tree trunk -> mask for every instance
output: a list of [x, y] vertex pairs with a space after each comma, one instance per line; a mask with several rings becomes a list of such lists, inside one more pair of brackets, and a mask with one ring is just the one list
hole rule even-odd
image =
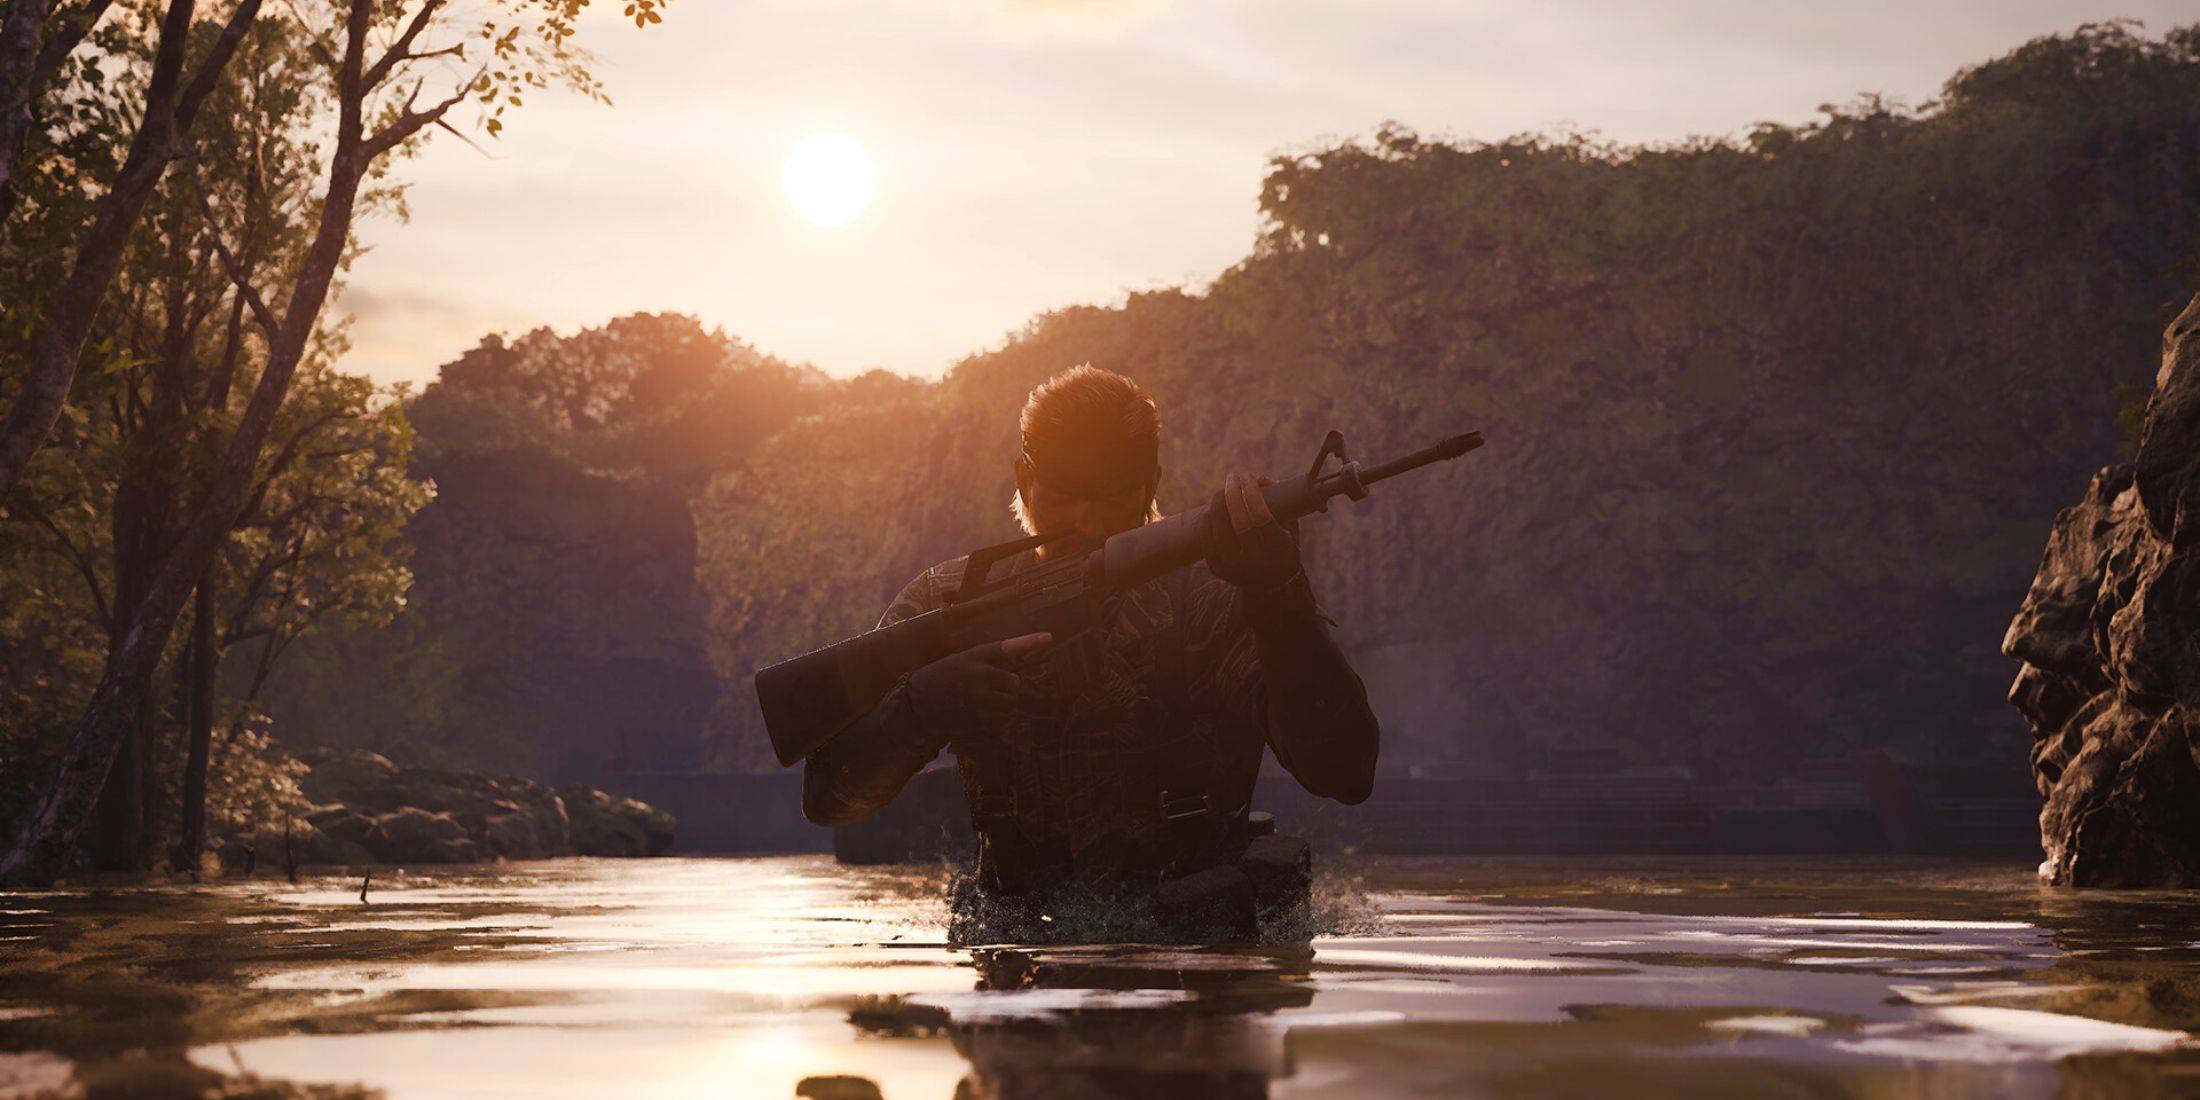
[[157, 695], [149, 692], [141, 708], [137, 732], [141, 754], [138, 830], [130, 857], [130, 870], [137, 872], [149, 871], [159, 864], [164, 810], [161, 743], [170, 713], [156, 704]]
[[44, 45], [45, 31], [50, 11], [48, 0], [8, 0], [4, 14], [0, 16], [0, 194], [12, 189], [13, 163], [26, 141], [32, 124], [31, 104], [36, 95], [36, 63]]
[[216, 661], [213, 640], [213, 569], [208, 569], [197, 584], [192, 635], [186, 660], [188, 671], [188, 745], [182, 787], [180, 840], [173, 863], [176, 869], [197, 877], [205, 844], [205, 807], [213, 717]]
[[370, 8], [367, 0], [353, 0], [340, 76], [339, 115], [320, 221], [281, 322], [269, 339], [265, 366], [220, 464], [177, 540], [162, 559], [150, 587], [110, 655], [100, 682], [64, 751], [54, 782], [30, 815], [14, 847], [0, 861], [0, 885], [45, 885], [57, 878], [142, 700], [185, 600], [244, 511], [262, 448], [319, 318], [347, 242], [361, 180], [372, 156], [363, 138], [363, 54]]
[[[0, 18], [0, 223], [12, 215], [20, 189], [15, 185], [21, 174], [14, 169], [38, 124], [36, 105], [71, 53], [100, 21], [114, 0], [89, 0], [56, 13], [50, 0], [10, 0]], [[5, 225], [0, 224], [0, 244], [5, 242]]]
[[93, 869], [107, 872], [128, 872], [137, 870], [136, 853], [145, 813], [142, 799], [144, 774], [146, 770], [145, 729], [134, 722], [123, 738], [98, 799], [96, 810], [97, 818], [90, 853]]
[[258, 0], [244, 0], [188, 87], [182, 87], [183, 58], [194, 7], [194, 0], [170, 0], [162, 27], [142, 120], [114, 183], [96, 204], [91, 224], [83, 231], [69, 273], [44, 306], [42, 327], [34, 341], [30, 364], [5, 423], [0, 425], [0, 493], [6, 493], [44, 441], [65, 404], [83, 350], [130, 237], [160, 179], [179, 150], [196, 110], [257, 12]]

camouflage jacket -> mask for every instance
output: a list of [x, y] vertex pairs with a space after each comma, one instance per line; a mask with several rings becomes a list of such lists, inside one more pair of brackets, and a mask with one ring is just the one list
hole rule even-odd
[[[1366, 794], [1339, 777], [1371, 774], [1378, 736], [1363, 687], [1332, 640], [1303, 574], [1272, 593], [1249, 593], [1223, 581], [1199, 564], [1117, 593], [1087, 636], [1059, 639], [1021, 667], [1023, 706], [991, 719], [924, 714], [920, 722], [891, 697], [870, 727], [836, 740], [812, 758], [806, 801], [820, 803], [827, 818], [850, 820], [878, 809], [950, 740], [979, 747], [957, 754], [966, 801], [980, 839], [980, 880], [1014, 891], [1044, 888], [1069, 879], [1102, 876], [1141, 880], [1222, 858], [1220, 835], [1248, 806], [1265, 749], [1312, 790], [1354, 802]], [[931, 566], [903, 588], [879, 622], [882, 626], [937, 608], [961, 580], [965, 558]], [[1086, 646], [1093, 674], [1066, 684], [1054, 659], [1070, 646]], [[992, 721], [985, 738], [961, 738], [955, 725]], [[1035, 563], [1028, 551], [996, 568], [1012, 573]]]

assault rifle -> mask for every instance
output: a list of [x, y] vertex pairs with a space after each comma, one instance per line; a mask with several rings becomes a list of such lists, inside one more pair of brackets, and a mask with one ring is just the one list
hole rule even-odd
[[[1055, 554], [1060, 559], [995, 581], [988, 579], [994, 565], [1028, 550], [1059, 543], [1075, 531], [1047, 533], [980, 549], [969, 555], [961, 582], [941, 607], [757, 671], [754, 684], [769, 736], [782, 767], [800, 762], [883, 699], [903, 676], [940, 658], [983, 643], [1041, 631], [1053, 633], [1057, 672], [1070, 684], [1092, 671], [1075, 665], [1097, 659], [1092, 646], [1062, 645], [1065, 638], [1090, 637], [1105, 596], [1204, 560], [1212, 538], [1207, 504], [1116, 534], [1085, 554]], [[1263, 487], [1262, 496], [1278, 523], [1326, 510], [1332, 496], [1366, 499], [1369, 485], [1437, 461], [1455, 458], [1483, 445], [1478, 431], [1456, 436], [1395, 460], [1365, 469], [1348, 457], [1342, 433], [1330, 430], [1306, 475]], [[1339, 466], [1324, 470], [1333, 456]]]

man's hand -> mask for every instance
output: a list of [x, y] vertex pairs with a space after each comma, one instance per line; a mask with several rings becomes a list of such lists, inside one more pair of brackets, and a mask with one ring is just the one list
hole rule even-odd
[[1301, 563], [1296, 536], [1296, 520], [1289, 524], [1277, 523], [1259, 490], [1274, 482], [1267, 477], [1232, 472], [1209, 506], [1209, 569], [1218, 577], [1241, 588], [1261, 590], [1278, 588], [1300, 573]]
[[1051, 643], [1052, 634], [1040, 632], [975, 646], [924, 665], [909, 676], [906, 692], [911, 709], [929, 734], [943, 742], [985, 732], [984, 728], [1014, 707], [1022, 678], [1014, 671], [1014, 661]]

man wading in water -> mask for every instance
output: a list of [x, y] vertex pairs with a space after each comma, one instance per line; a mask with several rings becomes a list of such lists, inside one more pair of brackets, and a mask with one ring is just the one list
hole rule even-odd
[[[1275, 523], [1257, 489], [1269, 479], [1233, 473], [1216, 496], [1217, 544], [1208, 561], [1124, 590], [1103, 611], [1100, 628], [1074, 639], [1034, 634], [973, 647], [920, 668], [804, 763], [804, 813], [814, 824], [844, 825], [878, 810], [945, 747], [956, 754], [971, 820], [979, 839], [975, 892], [959, 891], [959, 927], [991, 940], [1048, 938], [1038, 919], [1073, 897], [1124, 896], [1185, 938], [1251, 938], [1261, 919], [1305, 902], [1308, 863], [1303, 842], [1266, 835], [1265, 815], [1247, 814], [1264, 747], [1307, 791], [1352, 805], [1369, 797], [1380, 735], [1362, 683], [1331, 636], [1302, 568], [1294, 526]], [[1082, 537], [1027, 550], [994, 568], [1010, 575], [1058, 553], [1083, 553], [1112, 535], [1157, 519], [1159, 419], [1151, 396], [1125, 376], [1081, 365], [1036, 387], [1023, 407], [1013, 512], [1027, 534], [1075, 529]], [[905, 587], [880, 620], [881, 627], [938, 607], [961, 582], [966, 557], [929, 567]], [[1100, 670], [1073, 692], [1056, 689], [1050, 658], [1060, 646], [1089, 646]]]

